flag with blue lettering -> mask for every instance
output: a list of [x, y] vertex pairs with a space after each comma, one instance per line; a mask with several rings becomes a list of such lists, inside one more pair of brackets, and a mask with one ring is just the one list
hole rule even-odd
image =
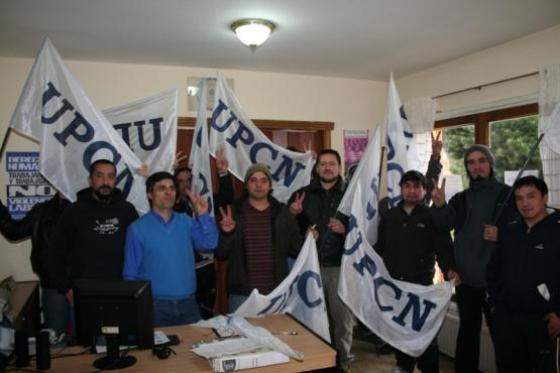
[[391, 277], [381, 258], [367, 241], [364, 227], [367, 226], [362, 197], [361, 185], [357, 184], [353, 201], [346, 240], [342, 259], [338, 293], [342, 300], [362, 323], [385, 341], [406, 354], [417, 357], [423, 353], [437, 334], [441, 326], [447, 310], [452, 293], [452, 286], [450, 282], [428, 286], [424, 286], [396, 280]]
[[245, 173], [250, 166], [256, 163], [262, 163], [269, 166], [273, 181], [273, 194], [276, 199], [285, 203], [295, 191], [309, 184], [313, 165], [312, 152], [302, 153], [293, 152], [276, 144], [270, 140], [259, 130], [245, 113], [237, 99], [224, 78], [220, 76], [217, 80], [215, 98], [210, 131], [210, 150], [212, 155], [223, 146], [225, 155], [228, 159], [230, 172], [240, 180], [244, 180]]
[[361, 206], [365, 206], [365, 224], [364, 228], [368, 242], [373, 243], [377, 242], [378, 208], [379, 192], [381, 157], [381, 130], [379, 126], [375, 131], [370, 139], [351, 180], [339, 205], [338, 210], [347, 216], [351, 216], [353, 202], [356, 198], [356, 190], [359, 185], [364, 193], [361, 193]]
[[264, 315], [288, 313], [329, 343], [330, 343], [329, 324], [320, 271], [315, 240], [312, 235], [308, 234], [301, 250], [288, 276], [268, 295], [261, 295], [257, 289], [253, 290], [249, 297], [236, 311], [234, 315], [245, 317], [251, 317]]
[[210, 215], [214, 215], [213, 195], [210, 165], [208, 140], [207, 121], [206, 113], [207, 109], [207, 94], [208, 88], [207, 79], [201, 79], [198, 92], [198, 101], [197, 118], [194, 132], [189, 160], [189, 166], [191, 170], [192, 177], [191, 188], [207, 199]]
[[177, 89], [173, 88], [124, 105], [103, 110], [103, 113], [129, 147], [148, 168], [150, 173], [161, 171], [172, 171], [176, 151], [177, 133]]
[[389, 202], [389, 207], [395, 207], [401, 198], [400, 188], [399, 183], [402, 176], [407, 170], [418, 170], [420, 163], [417, 153], [413, 133], [407, 120], [405, 112], [400, 100], [392, 74], [391, 74], [388, 91], [387, 103], [383, 125], [386, 132], [387, 158], [387, 190]]
[[143, 166], [140, 160], [128, 146], [102, 113], [95, 106], [65, 65], [53, 45], [46, 39], [43, 44], [31, 70], [10, 121], [10, 127], [41, 142], [40, 161], [40, 173], [71, 201], [76, 201], [76, 192], [88, 186], [89, 165], [98, 159], [107, 159], [113, 161], [117, 169], [117, 185], [129, 202], [134, 204], [138, 212], [147, 212], [149, 207], [146, 195], [144, 178], [134, 171]]

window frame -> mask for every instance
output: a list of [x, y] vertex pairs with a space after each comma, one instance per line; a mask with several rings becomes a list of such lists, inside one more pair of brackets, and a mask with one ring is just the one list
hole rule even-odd
[[532, 103], [513, 107], [466, 115], [458, 117], [435, 121], [434, 126], [434, 131], [442, 130], [446, 128], [455, 127], [466, 125], [474, 125], [475, 131], [475, 143], [478, 144], [490, 145], [490, 123], [493, 122], [512, 119], [534, 115], [538, 115], [538, 103]]

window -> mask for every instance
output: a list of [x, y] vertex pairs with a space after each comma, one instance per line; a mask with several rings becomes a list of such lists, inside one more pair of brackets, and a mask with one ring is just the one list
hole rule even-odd
[[[436, 131], [443, 131], [442, 138], [444, 145], [442, 160], [444, 174], [456, 174], [462, 176], [463, 185], [467, 186], [468, 182], [463, 163], [463, 158], [465, 150], [474, 143], [486, 144], [490, 147], [496, 159], [494, 170], [496, 178], [503, 182], [511, 181], [515, 176], [515, 172], [521, 168], [526, 160], [530, 150], [537, 140], [538, 136], [538, 104], [530, 104], [521, 106], [437, 121], [434, 126]], [[538, 150], [528, 164], [527, 170], [536, 170], [542, 177], [542, 166]]]

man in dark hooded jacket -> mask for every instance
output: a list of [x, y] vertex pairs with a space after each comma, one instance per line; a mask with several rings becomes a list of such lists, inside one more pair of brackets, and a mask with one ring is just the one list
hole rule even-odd
[[68, 206], [61, 218], [55, 237], [55, 253], [53, 266], [56, 270], [56, 280], [58, 290], [66, 295], [70, 303], [74, 303], [72, 288], [76, 279], [120, 279], [122, 274], [124, 259], [124, 247], [127, 228], [138, 216], [134, 206], [123, 198], [120, 191], [115, 188], [116, 182], [116, 166], [108, 160], [98, 160], [90, 165], [89, 183], [90, 187], [79, 192], [77, 201]]
[[456, 296], [460, 319], [456, 348], [455, 369], [457, 373], [472, 373], [478, 371], [482, 314], [484, 314], [492, 336], [492, 321], [487, 300], [486, 267], [492, 255], [498, 235], [497, 226], [516, 217], [515, 208], [510, 200], [506, 200], [511, 187], [497, 181], [494, 176], [494, 157], [485, 145], [475, 144], [465, 152], [464, 162], [470, 181], [468, 188], [452, 197], [447, 204], [445, 197], [445, 179], [441, 187], [434, 186], [432, 193], [433, 204], [430, 211], [438, 228], [446, 230], [454, 230], [454, 253], [456, 269], [462, 280], [462, 284], [456, 288]]

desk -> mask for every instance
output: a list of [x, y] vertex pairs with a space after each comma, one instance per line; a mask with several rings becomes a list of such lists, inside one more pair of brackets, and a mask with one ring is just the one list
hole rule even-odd
[[[335, 360], [336, 352], [328, 345], [310, 332], [304, 327], [287, 315], [273, 315], [262, 318], [254, 318], [248, 319], [252, 324], [265, 327], [271, 332], [294, 331], [299, 335], [291, 336], [278, 336], [285, 342], [293, 348], [305, 355], [303, 363], [292, 360], [288, 363], [247, 370], [244, 370], [251, 373], [276, 372], [280, 373], [299, 372], [321, 369], [335, 366]], [[180, 345], [172, 347], [176, 354], [171, 356], [166, 360], [159, 360], [151, 354], [151, 350], [131, 351], [130, 354], [137, 357], [138, 361], [133, 367], [123, 370], [129, 372], [203, 372], [208, 373], [212, 372], [208, 361], [190, 352], [190, 346], [193, 342], [212, 339], [216, 335], [209, 329], [186, 325], [174, 327], [160, 328], [167, 334], [177, 334], [181, 341]], [[92, 362], [101, 355], [88, 354], [79, 356], [67, 357], [51, 360], [51, 372], [63, 372], [82, 373], [95, 371]], [[80, 351], [83, 347], [77, 347], [63, 351], [67, 353]]]

